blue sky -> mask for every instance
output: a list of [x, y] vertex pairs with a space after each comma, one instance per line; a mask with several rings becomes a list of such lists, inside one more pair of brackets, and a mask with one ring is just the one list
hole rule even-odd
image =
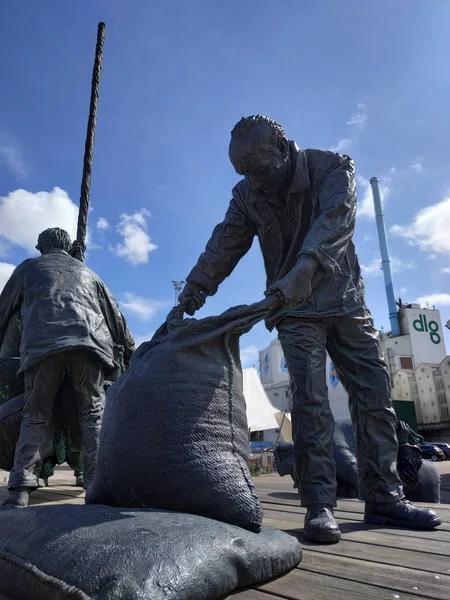
[[[373, 3], [352, 0], [309, 2], [297, 0], [258, 0], [215, 2], [207, 0], [66, 2], [21, 0], [0, 7], [0, 287], [16, 264], [32, 254], [38, 232], [49, 225], [75, 230], [97, 21], [105, 20], [107, 28], [92, 185], [88, 266], [97, 271], [120, 302], [138, 341], [147, 338], [159, 325], [175, 299], [171, 280], [184, 278], [197, 259], [215, 224], [223, 219], [236, 178], [227, 156], [230, 129], [242, 116], [261, 112], [281, 122], [289, 137], [305, 148], [339, 149], [355, 158], [360, 206], [355, 240], [366, 277], [367, 301], [378, 327], [389, 325], [368, 181], [374, 174], [381, 179], [396, 289], [405, 301], [428, 300], [441, 309], [444, 323], [450, 316], [450, 79], [448, 75], [450, 3], [442, 1], [383, 0]], [[250, 303], [263, 297], [265, 278], [257, 243], [199, 315], [216, 314], [235, 304]], [[255, 350], [270, 342], [271, 336], [261, 324], [243, 339], [245, 361], [256, 362]]]

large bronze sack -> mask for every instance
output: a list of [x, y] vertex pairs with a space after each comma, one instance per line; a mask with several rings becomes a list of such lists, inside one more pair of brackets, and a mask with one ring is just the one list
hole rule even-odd
[[302, 556], [301, 547], [297, 539], [276, 529], [265, 528], [259, 533], [253, 533], [231, 525], [192, 515], [147, 509], [139, 510], [122, 509], [106, 506], [66, 506], [32, 507], [22, 510], [0, 512], [0, 595], [12, 600], [217, 600], [237, 588], [263, 582], [289, 571], [300, 563]]
[[248, 467], [248, 431], [238, 339], [265, 316], [273, 301], [266, 300], [258, 304], [233, 308], [219, 316], [202, 319], [182, 319], [182, 312], [174, 310], [150, 342], [142, 344], [132, 357], [130, 369], [108, 390], [102, 426], [99, 452], [94, 480], [86, 495], [86, 502], [133, 508], [147, 507], [187, 512], [216, 519], [259, 532], [262, 519], [262, 510]]

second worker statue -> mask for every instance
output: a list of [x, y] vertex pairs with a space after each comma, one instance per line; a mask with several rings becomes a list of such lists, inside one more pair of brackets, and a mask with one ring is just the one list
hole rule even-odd
[[67, 374], [77, 406], [72, 409], [78, 413], [84, 462], [84, 487], [88, 488], [94, 473], [105, 398], [105, 374], [110, 376], [119, 369], [122, 362], [127, 363], [134, 349], [134, 342], [116, 302], [107, 288], [97, 275], [81, 262], [71, 256], [72, 244], [67, 232], [57, 227], [40, 233], [36, 247], [42, 255], [23, 261], [14, 271], [0, 295], [0, 345], [13, 315], [19, 310], [22, 323], [22, 337], [20, 347], [20, 373], [24, 373], [25, 387], [25, 405], [23, 409], [20, 436], [16, 448], [14, 463], [8, 482], [9, 495], [2, 508], [18, 508], [27, 506], [30, 492], [37, 488], [43, 456], [43, 449], [47, 441], [54, 403], [63, 379]]
[[267, 325], [270, 330], [277, 329], [289, 370], [293, 389], [292, 416], [295, 462], [300, 482], [301, 503], [306, 507], [305, 534], [309, 540], [319, 542], [337, 542], [341, 537], [333, 513], [336, 502], [336, 476], [333, 455], [333, 416], [329, 405], [325, 367], [327, 350], [335, 365], [342, 383], [348, 393], [353, 424], [356, 431], [360, 498], [365, 501], [365, 523], [411, 528], [433, 528], [441, 524], [438, 516], [433, 510], [415, 507], [405, 500], [396, 465], [397, 456], [396, 417], [391, 404], [389, 377], [370, 313], [365, 303], [364, 285], [353, 241], [357, 204], [354, 165], [350, 157], [326, 151], [301, 149], [286, 138], [283, 127], [261, 114], [242, 119], [232, 131], [229, 155], [236, 172], [244, 177], [236, 186], [224, 221], [215, 228], [204, 252], [187, 278], [187, 283], [179, 299], [189, 315], [202, 307], [207, 296], [215, 294], [219, 286], [250, 248], [256, 235], [259, 239], [267, 276], [267, 294], [278, 293], [285, 304], [267, 317]]

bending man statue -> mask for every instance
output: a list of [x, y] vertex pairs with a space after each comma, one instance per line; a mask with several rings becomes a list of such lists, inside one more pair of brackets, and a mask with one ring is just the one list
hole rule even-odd
[[300, 150], [293, 141], [288, 141], [281, 125], [264, 116], [258, 115], [242, 119], [232, 130], [229, 152], [231, 162], [237, 173], [244, 177], [233, 190], [231, 202], [223, 222], [215, 228], [204, 252], [189, 275], [179, 300], [189, 315], [202, 307], [207, 296], [215, 294], [219, 286], [251, 247], [255, 236], [259, 239], [267, 276], [267, 295], [278, 294], [285, 302], [268, 316], [266, 323], [270, 330], [277, 329], [289, 370], [293, 389], [293, 428], [295, 463], [300, 481], [301, 503], [306, 507], [305, 534], [309, 540], [319, 542], [337, 542], [341, 537], [333, 513], [336, 502], [336, 477], [333, 450], [334, 422], [328, 399], [325, 364], [328, 352], [349, 395], [352, 421], [356, 430], [360, 498], [365, 501], [365, 522], [412, 528], [432, 528], [440, 524], [439, 516], [431, 510], [414, 507], [405, 500], [396, 465], [397, 454], [396, 417], [390, 401], [389, 375], [381, 353], [371, 315], [365, 304], [364, 284], [353, 242], [357, 204], [354, 165], [350, 157], [319, 150]]
[[19, 374], [24, 373], [25, 399], [19, 439], [16, 448], [14, 463], [8, 482], [9, 495], [4, 504], [4, 509], [28, 506], [30, 492], [38, 487], [38, 478], [42, 463], [42, 453], [48, 437], [54, 403], [65, 374], [70, 381], [80, 424], [82, 452], [84, 459], [84, 488], [88, 487], [94, 474], [105, 396], [104, 385], [105, 375], [119, 370], [121, 361], [128, 362], [134, 348], [133, 340], [115, 300], [99, 277], [81, 262], [71, 256], [72, 244], [67, 232], [56, 227], [40, 233], [36, 247], [41, 253], [40, 257], [25, 260], [14, 271], [0, 295], [0, 345], [12, 315], [20, 307], [22, 326]]

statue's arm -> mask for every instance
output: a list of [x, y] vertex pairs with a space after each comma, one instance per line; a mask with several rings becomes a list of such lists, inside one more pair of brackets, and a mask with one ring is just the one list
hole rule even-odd
[[337, 156], [328, 167], [323, 176], [319, 191], [320, 214], [314, 222], [305, 239], [301, 250], [299, 254], [299, 258], [306, 255], [313, 257], [330, 275], [337, 275], [340, 270], [340, 263], [354, 234], [357, 207], [355, 174], [354, 163], [349, 156]]
[[0, 347], [1, 347], [6, 330], [17, 308], [20, 304], [21, 292], [22, 294], [23, 276], [28, 260], [22, 263], [15, 269], [6, 283], [0, 295]]
[[256, 232], [241, 201], [235, 196], [231, 201], [224, 220], [216, 226], [209, 241], [195, 266], [187, 277], [188, 282], [196, 283], [207, 291], [208, 295], [214, 295], [222, 281], [230, 275], [240, 260], [251, 248]]
[[120, 310], [117, 302], [105, 284], [100, 280], [98, 280], [98, 292], [101, 309], [114, 344], [122, 346], [124, 350], [124, 359], [126, 364], [134, 350], [135, 344], [131, 333], [128, 328], [125, 317]]
[[128, 327], [125, 317], [121, 311], [119, 313], [120, 319], [122, 323], [123, 339], [124, 355], [124, 361], [126, 366], [128, 366], [131, 357], [135, 349], [135, 342], [133, 337]]

